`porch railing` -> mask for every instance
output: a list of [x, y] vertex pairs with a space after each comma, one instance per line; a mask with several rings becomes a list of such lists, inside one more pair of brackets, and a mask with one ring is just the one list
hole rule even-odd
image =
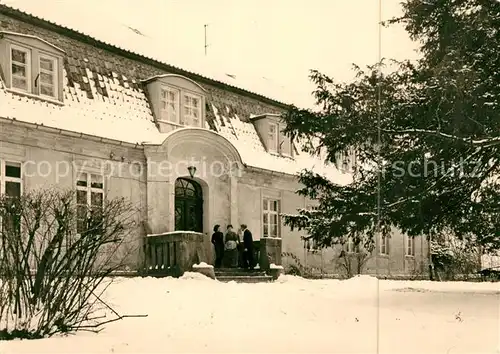
[[191, 232], [179, 231], [160, 234], [149, 235], [145, 238], [144, 247], [144, 274], [154, 276], [180, 276], [186, 271], [190, 270], [194, 264], [202, 262], [207, 262], [204, 246], [204, 234]]

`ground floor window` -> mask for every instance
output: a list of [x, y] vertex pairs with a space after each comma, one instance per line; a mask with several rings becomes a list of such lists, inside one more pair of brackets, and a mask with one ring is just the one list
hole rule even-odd
[[[13, 202], [22, 196], [22, 172], [21, 163], [15, 162], [10, 161], [0, 160], [0, 194], [7, 197]], [[8, 230], [4, 229], [9, 225], [18, 229], [18, 232], [20, 232], [20, 220], [15, 220], [14, 221], [15, 217], [8, 220], [2, 219], [0, 216], [0, 222], [4, 231], [4, 232]]]
[[89, 226], [88, 222], [91, 215], [99, 215], [102, 211], [104, 203], [104, 180], [102, 175], [87, 173], [81, 173], [78, 177], [76, 182], [77, 196], [77, 232], [82, 233], [89, 230]]
[[415, 256], [415, 238], [411, 236], [408, 236], [406, 237], [407, 241], [406, 249], [407, 253], [405, 253], [409, 256]]
[[381, 235], [380, 240], [380, 254], [383, 255], [389, 255], [389, 243], [390, 239], [388, 235]]
[[0, 161], [0, 178], [1, 184], [0, 189], [0, 193], [7, 196], [12, 197], [20, 197], [22, 192], [22, 178], [21, 163], [5, 161]]
[[279, 200], [267, 198], [263, 198], [263, 205], [262, 218], [263, 228], [262, 233], [263, 237], [271, 237], [276, 238], [280, 237], [280, 229], [279, 214], [280, 204]]
[[354, 253], [355, 251], [354, 242], [352, 238], [353, 237], [348, 237], [346, 242], [345, 245], [345, 251], [348, 253]]

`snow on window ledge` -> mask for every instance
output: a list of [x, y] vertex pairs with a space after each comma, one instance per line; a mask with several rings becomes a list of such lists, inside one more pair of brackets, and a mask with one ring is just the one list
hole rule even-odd
[[206, 262], [202, 262], [198, 264], [194, 264], [193, 267], [193, 269], [208, 268], [209, 269], [213, 268], [213, 266], [206, 263]]
[[271, 265], [270, 263], [270, 269], [282, 269], [280, 270], [284, 269], [283, 266], [274, 264], [273, 262]]
[[33, 94], [28, 92], [23, 91], [11, 88], [5, 88], [6, 91], [16, 95], [19, 95], [47, 102], [55, 104], [62, 106], [64, 106], [63, 102], [53, 97], [42, 95]]
[[201, 122], [201, 126], [189, 125], [182, 124], [174, 122], [164, 119], [157, 119], [158, 123], [170, 125], [176, 128], [194, 128], [207, 130], [206, 126], [206, 122], [204, 119], [202, 124]]

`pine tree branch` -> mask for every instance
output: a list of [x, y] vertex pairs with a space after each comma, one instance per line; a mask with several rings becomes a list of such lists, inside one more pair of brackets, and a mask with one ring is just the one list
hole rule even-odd
[[395, 135], [401, 135], [405, 134], [410, 135], [435, 135], [451, 140], [458, 141], [478, 147], [492, 147], [500, 144], [500, 136], [496, 137], [491, 137], [483, 139], [475, 140], [471, 138], [467, 138], [461, 137], [455, 135], [443, 133], [436, 130], [416, 129], [408, 129], [396, 130], [382, 129], [383, 132], [388, 134]]

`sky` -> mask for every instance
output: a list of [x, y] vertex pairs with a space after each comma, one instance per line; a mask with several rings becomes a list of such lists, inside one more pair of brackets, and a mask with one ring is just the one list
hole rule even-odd
[[[310, 69], [316, 69], [340, 81], [348, 81], [353, 79], [352, 63], [363, 66], [375, 63], [378, 59], [378, 0], [134, 0], [2, 0], [2, 2], [41, 17], [93, 36], [104, 41], [206, 76], [288, 103], [292, 103], [304, 107], [310, 107], [315, 103], [311, 93], [314, 88], [308, 77]], [[382, 30], [382, 57], [398, 59], [413, 59], [417, 58], [416, 47], [401, 26]], [[400, 0], [382, 0], [382, 20], [401, 14]], [[207, 48], [205, 52], [205, 24]]]

